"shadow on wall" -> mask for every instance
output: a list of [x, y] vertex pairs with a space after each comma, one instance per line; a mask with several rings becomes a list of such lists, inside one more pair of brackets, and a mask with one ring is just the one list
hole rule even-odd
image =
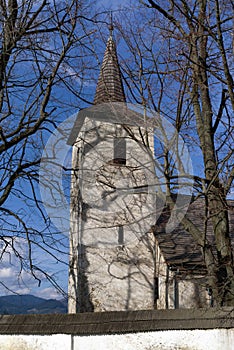
[[87, 269], [89, 265], [86, 254], [86, 249], [85, 245], [80, 244], [78, 248], [78, 282], [77, 291], [78, 300], [77, 307], [77, 312], [93, 312], [94, 310], [94, 306], [90, 298], [90, 293], [88, 280], [86, 274]]

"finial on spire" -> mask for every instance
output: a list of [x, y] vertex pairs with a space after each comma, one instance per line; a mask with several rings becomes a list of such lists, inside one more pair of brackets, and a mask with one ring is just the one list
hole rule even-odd
[[112, 37], [114, 28], [113, 23], [113, 18], [112, 11], [110, 11], [110, 22], [109, 29], [111, 38]]

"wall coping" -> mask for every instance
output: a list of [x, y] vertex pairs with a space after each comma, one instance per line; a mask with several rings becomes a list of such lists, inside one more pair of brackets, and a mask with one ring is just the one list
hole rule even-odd
[[117, 334], [143, 332], [165, 330], [183, 330], [204, 329], [227, 328], [234, 328], [234, 308], [229, 307], [218, 309], [214, 308], [204, 309], [189, 309], [167, 310], [151, 310], [104, 312], [73, 314], [21, 315], [0, 315], [0, 334], [43, 335], [61, 334], [82, 335], [92, 335]]

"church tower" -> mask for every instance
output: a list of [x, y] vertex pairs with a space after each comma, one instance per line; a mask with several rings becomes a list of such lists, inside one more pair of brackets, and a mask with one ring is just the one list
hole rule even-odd
[[70, 261], [69, 274], [68, 313], [98, 311], [131, 310], [153, 308], [157, 297], [157, 288], [155, 276], [154, 256], [155, 256], [154, 240], [151, 229], [155, 222], [155, 214], [154, 168], [153, 163], [154, 143], [153, 132], [149, 121], [141, 110], [127, 104], [117, 55], [116, 47], [111, 28], [110, 35], [108, 39], [97, 85], [93, 106], [79, 112], [69, 140], [73, 148], [71, 188]]

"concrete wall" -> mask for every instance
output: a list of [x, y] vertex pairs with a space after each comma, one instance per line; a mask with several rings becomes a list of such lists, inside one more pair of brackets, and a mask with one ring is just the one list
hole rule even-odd
[[234, 338], [234, 328], [230, 329], [196, 330], [176, 330], [149, 332], [106, 335], [84, 336], [78, 336], [62, 334], [49, 335], [0, 335], [0, 350], [47, 350], [51, 349], [56, 350], [116, 350], [187, 350], [233, 350]]
[[214, 309], [186, 310], [148, 310], [138, 311], [90, 313], [63, 315], [22, 315], [0, 316], [0, 350], [100, 350], [171, 350], [232, 350], [234, 342], [234, 311], [232, 307], [218, 310]]

